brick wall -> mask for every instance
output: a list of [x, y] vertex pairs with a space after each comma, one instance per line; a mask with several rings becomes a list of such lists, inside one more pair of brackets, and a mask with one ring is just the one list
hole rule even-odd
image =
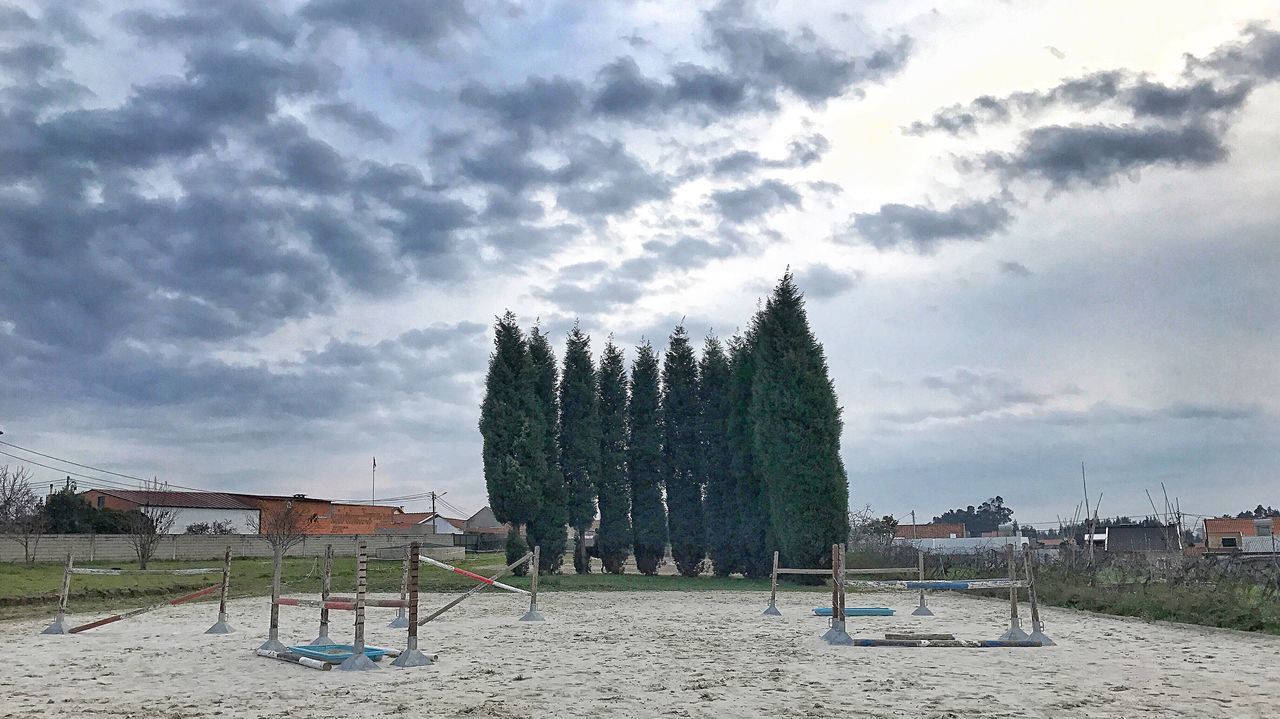
[[[357, 539], [366, 540], [370, 555], [386, 556], [391, 549], [416, 541], [433, 550], [428, 554], [438, 559], [448, 558], [461, 559], [462, 547], [454, 548], [452, 535], [371, 534], [367, 535], [325, 535], [309, 536], [289, 550], [288, 556], [322, 556], [326, 545], [333, 544], [336, 556], [355, 556]], [[155, 560], [205, 560], [220, 559], [226, 547], [231, 545], [233, 557], [271, 557], [270, 547], [265, 540], [257, 535], [169, 535], [161, 539], [154, 556]], [[54, 534], [41, 537], [35, 559], [44, 562], [63, 562], [68, 551], [72, 553], [76, 561], [134, 561], [136, 557], [127, 535]], [[23, 562], [22, 544], [0, 535], [0, 562]]]

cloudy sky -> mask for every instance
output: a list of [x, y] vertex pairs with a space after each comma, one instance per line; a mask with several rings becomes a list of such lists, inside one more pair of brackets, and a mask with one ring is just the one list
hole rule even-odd
[[[797, 273], [845, 410], [844, 454], [854, 504], [893, 514], [931, 515], [1002, 493], [1023, 521], [1047, 525], [1076, 508], [1082, 459], [1105, 513], [1144, 514], [1162, 482], [1189, 513], [1210, 514], [1275, 503], [1280, 449], [1280, 241], [1280, 15], [1274, 2], [821, 2], [615, 3], [422, 0], [179, 3], [0, 2], [0, 425], [6, 441], [65, 459], [191, 487], [368, 497], [370, 456], [377, 455], [379, 496], [438, 491], [466, 511], [485, 504], [476, 420], [493, 316], [508, 308], [548, 329], [559, 346], [576, 317], [600, 348], [608, 332], [629, 350], [644, 337], [661, 346], [682, 316], [693, 335], [733, 335], [788, 266]], [[35, 466], [40, 481], [62, 475]]]

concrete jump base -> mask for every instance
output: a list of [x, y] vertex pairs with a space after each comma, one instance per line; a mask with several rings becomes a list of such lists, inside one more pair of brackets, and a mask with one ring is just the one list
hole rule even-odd
[[433, 662], [432, 658], [415, 648], [405, 650], [391, 662], [391, 665], [400, 668], [405, 668], [431, 665]]
[[1037, 629], [1030, 634], [1029, 639], [1031, 641], [1037, 641], [1043, 646], [1054, 646], [1057, 644], [1041, 631], [1042, 630]]
[[776, 606], [772, 604], [764, 610], [763, 613], [764, 616], [781, 616], [781, 613]]
[[359, 671], [376, 670], [380, 667], [362, 651], [353, 654], [334, 668], [340, 671]]
[[401, 628], [407, 628], [409, 624], [407, 616], [400, 612], [387, 626], [392, 629]]
[[544, 615], [536, 609], [530, 609], [518, 620], [522, 622], [541, 622], [545, 621]]
[[277, 639], [271, 638], [258, 647], [259, 650], [264, 650], [282, 653], [287, 653], [289, 649]]
[[218, 619], [219, 620], [204, 633], [209, 634], [225, 634], [234, 633], [236, 630], [227, 623], [227, 617], [225, 614], [221, 614]]
[[912, 612], [912, 616], [935, 616], [933, 612], [926, 606], [919, 606]]
[[833, 622], [831, 627], [827, 632], [822, 635], [821, 639], [829, 645], [844, 646], [851, 646], [854, 644], [853, 640], [848, 634], [845, 627], [845, 622]]
[[999, 640], [1004, 641], [1029, 641], [1030, 636], [1016, 624], [1012, 624], [1006, 632], [999, 637]]
[[65, 622], [65, 618], [63, 614], [59, 613], [55, 619], [51, 624], [41, 631], [41, 634], [52, 635], [68, 634], [68, 628]]

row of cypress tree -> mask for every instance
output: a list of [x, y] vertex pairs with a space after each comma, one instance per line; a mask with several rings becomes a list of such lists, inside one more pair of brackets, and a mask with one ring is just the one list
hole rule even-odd
[[506, 543], [509, 562], [521, 556], [529, 543], [542, 546], [542, 571], [558, 571], [567, 548], [567, 527], [574, 528], [574, 569], [581, 574], [590, 569], [585, 534], [599, 509], [600, 522], [594, 549], [607, 571], [620, 573], [631, 554], [640, 573], [655, 574], [669, 547], [679, 573], [693, 577], [711, 566], [717, 575], [768, 576], [775, 548], [787, 566], [816, 567], [830, 563], [830, 545], [847, 537], [848, 482], [839, 453], [841, 415], [823, 350], [808, 325], [803, 298], [789, 271], [743, 333], [724, 344], [708, 336], [698, 357], [683, 326], [674, 329], [662, 359], [647, 341], [638, 347], [628, 375], [622, 350], [609, 338], [595, 367], [588, 337], [576, 324], [569, 334], [559, 373], [548, 336], [536, 326], [525, 336], [511, 311], [497, 319], [480, 419], [485, 477], [492, 509], [499, 520], [513, 524]]

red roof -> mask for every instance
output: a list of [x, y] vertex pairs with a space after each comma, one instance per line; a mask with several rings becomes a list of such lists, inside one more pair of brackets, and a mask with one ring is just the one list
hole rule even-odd
[[251, 510], [258, 509], [241, 501], [228, 494], [215, 492], [125, 490], [108, 489], [98, 489], [99, 493], [142, 506]]

